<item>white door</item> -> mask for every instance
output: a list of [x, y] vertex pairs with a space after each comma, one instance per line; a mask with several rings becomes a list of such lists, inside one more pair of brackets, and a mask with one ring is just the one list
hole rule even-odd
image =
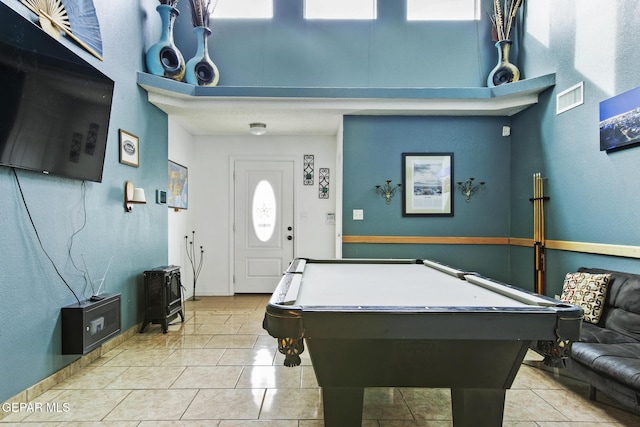
[[234, 167], [235, 184], [234, 217], [234, 293], [272, 293], [293, 257], [293, 217], [293, 161], [236, 161]]

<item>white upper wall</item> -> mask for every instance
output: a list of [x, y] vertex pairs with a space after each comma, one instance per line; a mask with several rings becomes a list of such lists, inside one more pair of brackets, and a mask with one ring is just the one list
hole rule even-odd
[[[192, 197], [192, 184], [191, 175], [189, 175], [188, 189], [190, 190], [188, 196], [188, 205], [189, 209], [177, 211], [173, 209], [168, 209], [168, 264], [181, 266], [182, 283], [186, 287], [188, 296], [192, 294], [193, 284], [193, 277], [190, 266], [185, 247], [185, 236], [189, 236], [190, 240], [193, 229], [193, 217], [194, 209]], [[169, 143], [168, 152], [168, 159], [187, 167], [191, 174], [190, 165], [192, 163], [193, 149], [193, 136], [169, 117], [168, 124]], [[200, 236], [196, 236], [197, 241]]]
[[[326, 214], [336, 212], [336, 188], [338, 173], [336, 169], [336, 158], [337, 144], [335, 136], [231, 136], [192, 136], [170, 120], [169, 158], [188, 167], [189, 172], [189, 209], [176, 213], [170, 210], [169, 217], [169, 262], [182, 266], [183, 284], [189, 297], [193, 292], [191, 265], [186, 257], [184, 235], [196, 231], [196, 246], [202, 245], [205, 252], [202, 271], [197, 282], [196, 295], [233, 295], [232, 273], [233, 251], [232, 216], [233, 185], [232, 180], [232, 159], [294, 158], [294, 198], [295, 230], [294, 253], [295, 257], [324, 258], [335, 258], [335, 225], [326, 223]], [[330, 199], [319, 199], [317, 175], [313, 186], [303, 186], [303, 157], [306, 153], [315, 155], [315, 172], [320, 168], [330, 168]]]

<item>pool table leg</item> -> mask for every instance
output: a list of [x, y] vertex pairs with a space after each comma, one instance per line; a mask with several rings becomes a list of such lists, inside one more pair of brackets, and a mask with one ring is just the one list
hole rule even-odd
[[324, 416], [324, 423], [325, 427], [360, 427], [362, 422], [362, 417], [364, 388], [358, 387], [322, 387], [323, 396]]
[[469, 427], [481, 425], [488, 427], [502, 427], [505, 396], [506, 389], [451, 389], [453, 421], [454, 427]]

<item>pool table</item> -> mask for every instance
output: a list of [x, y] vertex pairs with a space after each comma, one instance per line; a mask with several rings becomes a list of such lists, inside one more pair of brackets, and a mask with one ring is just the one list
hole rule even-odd
[[365, 387], [426, 387], [451, 389], [453, 423], [455, 427], [502, 425], [506, 389], [510, 388], [528, 348], [537, 341], [549, 341], [556, 347], [565, 348], [580, 338], [582, 311], [579, 307], [525, 291], [476, 274], [462, 271], [428, 260], [364, 260], [360, 259], [316, 260], [296, 258], [292, 261], [267, 304], [263, 326], [275, 338], [288, 366], [299, 365], [305, 342], [319, 384], [322, 388], [325, 427], [361, 426], [363, 396]]

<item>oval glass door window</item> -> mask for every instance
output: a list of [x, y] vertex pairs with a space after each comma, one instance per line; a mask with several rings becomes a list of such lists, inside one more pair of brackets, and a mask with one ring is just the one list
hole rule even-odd
[[266, 242], [270, 240], [274, 233], [277, 216], [276, 202], [275, 195], [273, 188], [269, 182], [265, 180], [261, 180], [257, 185], [253, 194], [252, 211], [252, 221], [255, 234], [261, 242]]

